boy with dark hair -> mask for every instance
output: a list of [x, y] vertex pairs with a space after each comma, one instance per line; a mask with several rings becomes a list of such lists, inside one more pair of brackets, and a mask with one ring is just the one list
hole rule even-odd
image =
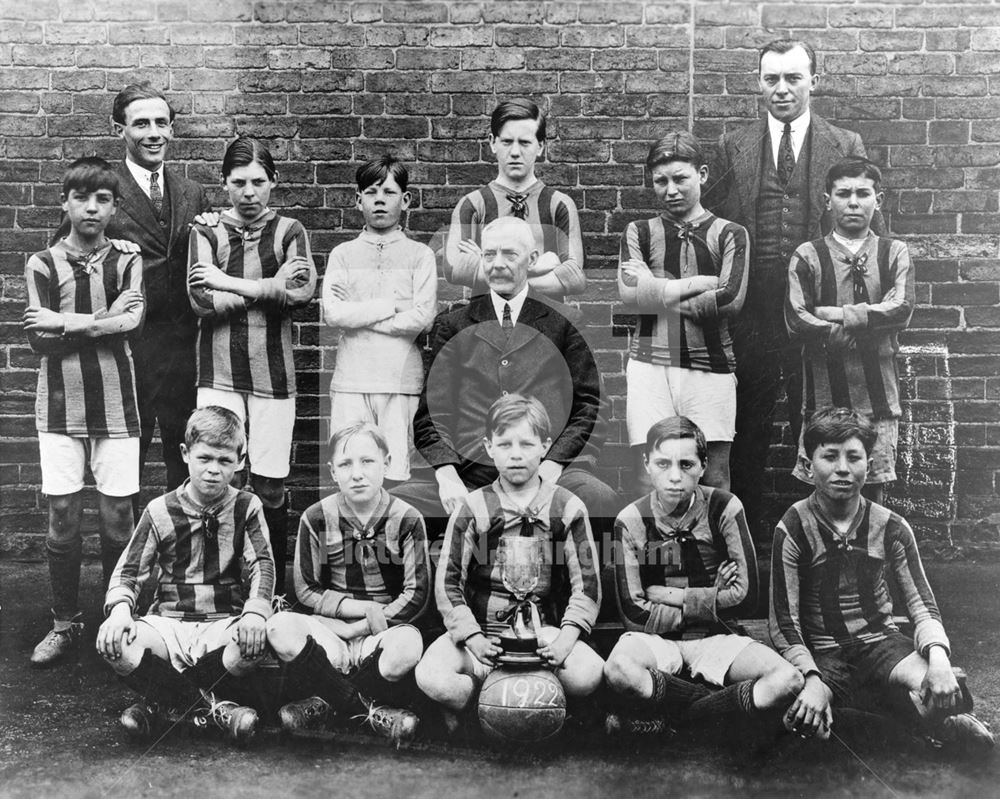
[[37, 667], [54, 665], [75, 649], [82, 631], [78, 603], [81, 562], [82, 489], [88, 460], [99, 492], [100, 532], [105, 583], [109, 578], [133, 526], [131, 498], [139, 489], [139, 426], [134, 369], [128, 336], [141, 328], [144, 312], [142, 260], [139, 254], [123, 252], [105, 237], [105, 230], [116, 211], [119, 198], [119, 179], [109, 164], [100, 158], [81, 158], [71, 163], [63, 181], [62, 206], [70, 224], [69, 233], [46, 250], [30, 256], [25, 273], [28, 299], [22, 322], [31, 346], [41, 357], [36, 398], [36, 427], [38, 432], [43, 491], [49, 498], [49, 522], [46, 545], [53, 596], [54, 627], [34, 649], [30, 662]]
[[[816, 489], [809, 497], [792, 505], [777, 526], [773, 543], [771, 577], [770, 634], [774, 646], [798, 669], [805, 683], [785, 716], [786, 727], [804, 737], [828, 737], [834, 720], [832, 708], [856, 704], [864, 688], [875, 693], [897, 715], [943, 744], [982, 753], [994, 746], [988, 727], [971, 714], [972, 700], [958, 680], [950, 662], [950, 647], [932, 591], [925, 577], [913, 532], [903, 517], [861, 496], [877, 435], [873, 423], [861, 412], [844, 408], [819, 409], [806, 426], [803, 437], [805, 469]], [[902, 634], [893, 620], [893, 606], [888, 579], [895, 582], [914, 630], [912, 639]]]
[[[416, 699], [412, 673], [423, 652], [422, 636], [413, 623], [424, 613], [430, 598], [430, 563], [423, 519], [411, 506], [387, 493], [383, 487], [391, 456], [387, 442], [376, 426], [360, 421], [334, 431], [329, 444], [331, 473], [340, 491], [311, 506], [301, 517], [295, 558], [294, 581], [299, 604], [310, 614], [279, 612], [268, 622], [268, 641], [280, 659], [288, 664], [287, 691], [305, 698], [287, 704], [278, 712], [283, 726], [290, 731], [322, 722], [330, 710], [358, 713], [378, 732], [400, 743], [414, 736], [419, 720], [411, 711], [397, 708]], [[378, 706], [375, 701], [398, 707]]]
[[[516, 599], [503, 582], [503, 570], [497, 556], [502, 538], [531, 536], [541, 541], [545, 551], [539, 581], [531, 593], [540, 600], [539, 656], [554, 669], [568, 696], [588, 696], [601, 682], [603, 662], [596, 652], [578, 638], [591, 632], [601, 601], [596, 549], [584, 505], [574, 494], [539, 477], [539, 466], [551, 443], [549, 416], [539, 400], [509, 393], [493, 403], [487, 415], [483, 445], [500, 474], [493, 483], [467, 494], [449, 520], [435, 582], [435, 597], [447, 631], [431, 644], [415, 671], [418, 685], [429, 697], [445, 706], [449, 728], [458, 727], [456, 715], [468, 710], [487, 675], [497, 666], [501, 650], [495, 636], [507, 628], [497, 616]], [[557, 607], [557, 599], [564, 588], [569, 597], [564, 607]]]
[[[195, 712], [196, 724], [216, 723], [238, 742], [244, 742], [256, 733], [257, 715], [254, 709], [214, 698], [241, 691], [240, 679], [251, 672], [266, 646], [265, 622], [270, 615], [275, 573], [260, 498], [230, 486], [234, 473], [242, 466], [246, 441], [244, 426], [238, 416], [226, 408], [209, 406], [196, 410], [188, 420], [182, 452], [190, 477], [178, 488], [149, 503], [117, 565], [105, 598], [105, 620], [97, 635], [97, 649], [123, 681], [141, 695], [142, 701], [127, 708], [119, 718], [129, 735], [142, 740], [155, 733], [159, 717], [173, 707], [186, 712], [199, 703], [198, 688], [210, 707]], [[159, 569], [156, 598], [147, 615], [133, 619], [139, 595], [155, 564]], [[249, 593], [244, 601], [242, 567], [249, 572]]]
[[364, 215], [365, 227], [356, 239], [336, 246], [329, 257], [322, 288], [324, 319], [327, 325], [340, 328], [335, 367], [331, 382], [331, 430], [337, 430], [355, 421], [375, 423], [383, 432], [391, 454], [386, 478], [394, 482], [409, 480], [413, 455], [413, 420], [423, 382], [422, 355], [414, 340], [431, 326], [436, 311], [437, 275], [433, 252], [429, 247], [406, 237], [399, 220], [411, 203], [406, 165], [388, 154], [379, 159], [363, 163], [357, 170], [356, 206]]
[[[610, 687], [636, 704], [638, 719], [608, 717], [608, 730], [613, 732], [628, 724], [636, 731], [657, 731], [662, 725], [648, 723], [664, 713], [670, 721], [707, 722], [744, 717], [762, 718], [765, 711], [784, 711], [802, 686], [802, 678], [772, 650], [734, 631], [731, 623], [740, 611], [752, 611], [756, 605], [758, 578], [755, 552], [740, 500], [725, 490], [698, 485], [710, 455], [702, 430], [685, 416], [663, 419], [647, 431], [644, 463], [654, 488], [650, 494], [623, 509], [615, 523], [615, 581], [619, 611], [626, 629], [608, 658], [604, 672]], [[682, 672], [703, 682], [695, 684], [677, 676]], [[703, 683], [723, 689], [712, 692]]]
[[[701, 205], [701, 191], [709, 172], [698, 140], [686, 131], [677, 131], [651, 145], [645, 165], [664, 213], [651, 219], [629, 223], [622, 237], [618, 286], [622, 301], [640, 311], [632, 337], [626, 370], [627, 390], [626, 416], [630, 442], [639, 465], [647, 461], [641, 445], [650, 426], [666, 416], [689, 416], [707, 435], [709, 454], [704, 483], [729, 490], [729, 450], [735, 434], [736, 386], [732, 327], [744, 300], [748, 271], [748, 238], [744, 227], [709, 214]], [[637, 468], [640, 486], [646, 485], [646, 469]]]
[[491, 115], [489, 144], [497, 160], [497, 177], [486, 186], [466, 194], [454, 209], [446, 243], [443, 273], [448, 282], [466, 287], [466, 297], [487, 293], [487, 283], [482, 264], [481, 231], [486, 224], [500, 217], [513, 216], [529, 222], [540, 254], [529, 275], [529, 286], [534, 293], [561, 300], [567, 295], [583, 293], [586, 285], [582, 236], [576, 205], [570, 197], [545, 185], [535, 174], [536, 159], [542, 154], [546, 140], [546, 117], [534, 102], [523, 97], [500, 102]]
[[[853, 408], [863, 413], [873, 422], [879, 436], [872, 455], [873, 467], [865, 494], [875, 502], [881, 501], [883, 485], [896, 479], [895, 465], [900, 407], [896, 361], [898, 332], [907, 328], [914, 307], [914, 272], [905, 243], [873, 234], [871, 220], [883, 201], [879, 167], [864, 158], [851, 157], [837, 162], [827, 173], [825, 199], [835, 227], [826, 237], [805, 243], [796, 250], [789, 264], [785, 316], [790, 338], [800, 344], [804, 386], [802, 412], [806, 421], [816, 408], [830, 405]], [[793, 474], [804, 482], [810, 482], [805, 466], [809, 459], [800, 445], [800, 457]]]

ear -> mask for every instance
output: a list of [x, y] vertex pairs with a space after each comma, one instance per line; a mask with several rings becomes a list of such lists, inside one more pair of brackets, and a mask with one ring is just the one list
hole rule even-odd
[[330, 472], [331, 477], [333, 484], [339, 487], [339, 484], [337, 480], [334, 467], [332, 462], [328, 462], [327, 466]]
[[401, 203], [401, 209], [406, 210], [409, 208], [412, 201], [412, 195], [410, 191], [406, 191], [402, 194]]
[[490, 132], [488, 139], [490, 148], [493, 153], [496, 154], [497, 148], [497, 138]]
[[64, 212], [68, 212], [68, 197], [66, 194], [62, 194], [61, 197], [62, 198], [61, 207]]
[[873, 472], [875, 463], [874, 462], [874, 457], [870, 456], [867, 460], [867, 470], [866, 474], [870, 476]]
[[812, 459], [803, 454], [798, 456], [800, 464], [804, 471], [807, 477], [811, 480], [813, 479]]
[[823, 196], [824, 200], [825, 210], [831, 210], [831, 194], [824, 192]]
[[543, 458], [547, 454], [551, 447], [553, 442], [551, 437], [547, 437], [542, 444], [544, 449], [543, 454]]
[[358, 211], [362, 211], [362, 194], [360, 191], [356, 191], [355, 196], [356, 194], [355, 206]]
[[122, 137], [124, 130], [124, 125], [116, 121], [111, 117], [109, 118], [111, 129], [112, 134], [117, 137]]
[[484, 436], [482, 440], [483, 445], [488, 457], [493, 458], [493, 447], [492, 442], [490, 438]]
[[703, 164], [698, 170], [700, 184], [703, 185], [706, 183], [709, 175], [709, 169], [707, 165]]
[[810, 79], [810, 91], [814, 91], [819, 81], [819, 74], [813, 74]]
[[186, 463], [190, 463], [190, 456], [189, 451], [185, 443], [181, 443], [179, 446], [182, 457], [182, 460]]
[[885, 195], [884, 191], [878, 191], [875, 196], [875, 208], [880, 209], [884, 201]]

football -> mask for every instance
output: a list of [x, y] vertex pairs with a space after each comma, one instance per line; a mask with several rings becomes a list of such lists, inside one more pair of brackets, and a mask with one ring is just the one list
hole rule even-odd
[[482, 729], [491, 739], [509, 743], [535, 743], [556, 735], [562, 727], [566, 716], [566, 700], [562, 685], [552, 672], [542, 668], [526, 670], [499, 668], [491, 673], [484, 682], [479, 696], [478, 715]]

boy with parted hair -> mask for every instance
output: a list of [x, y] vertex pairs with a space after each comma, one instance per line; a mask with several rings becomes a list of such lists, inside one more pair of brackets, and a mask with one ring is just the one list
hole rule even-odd
[[35, 648], [30, 661], [35, 668], [56, 664], [76, 648], [82, 629], [78, 604], [82, 543], [80, 531], [85, 470], [89, 461], [99, 494], [100, 533], [105, 583], [109, 577], [133, 527], [131, 496], [139, 490], [139, 418], [134, 370], [129, 337], [141, 327], [144, 315], [142, 260], [138, 254], [124, 252], [105, 237], [105, 230], [118, 208], [120, 180], [110, 165], [99, 157], [74, 160], [64, 176], [62, 195], [70, 232], [47, 249], [31, 256], [26, 266], [27, 306], [22, 321], [31, 347], [41, 357], [36, 398], [36, 427], [38, 431], [43, 492], [49, 499], [49, 522], [46, 545], [53, 596], [54, 627]]
[[[143, 698], [123, 712], [120, 721], [130, 735], [143, 740], [156, 733], [159, 721], [173, 711], [191, 711], [199, 705], [199, 691], [209, 707], [195, 710], [195, 723], [216, 723], [236, 742], [245, 742], [255, 734], [258, 720], [255, 710], [225, 699], [229, 695], [245, 695], [242, 678], [249, 674], [266, 648], [265, 622], [270, 615], [275, 573], [261, 502], [256, 495], [236, 489], [229, 484], [245, 456], [246, 437], [243, 423], [234, 412], [216, 405], [195, 410], [188, 420], [182, 452], [190, 477], [179, 487], [149, 503], [115, 569], [105, 599], [106, 618], [97, 635], [97, 649], [123, 681]], [[145, 617], [133, 618], [139, 595], [155, 565], [159, 570], [155, 600]], [[245, 598], [241, 571], [245, 568], [250, 578]]]
[[[816, 490], [807, 498], [792, 505], [777, 526], [773, 540], [769, 631], [774, 645], [804, 678], [803, 687], [785, 715], [785, 726], [804, 737], [829, 738], [834, 719], [833, 708], [856, 705], [867, 691], [904, 721], [943, 745], [981, 754], [994, 747], [989, 727], [971, 714], [972, 700], [950, 663], [951, 649], [934, 596], [925, 576], [913, 532], [905, 519], [861, 495], [876, 443], [877, 430], [865, 414], [846, 408], [817, 409], [803, 431], [804, 467]], [[914, 629], [912, 638], [901, 633], [895, 622], [890, 580], [894, 582]]]

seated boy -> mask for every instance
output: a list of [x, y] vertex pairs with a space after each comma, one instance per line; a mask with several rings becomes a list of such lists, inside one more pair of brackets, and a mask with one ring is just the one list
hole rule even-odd
[[[234, 474], [243, 464], [246, 437], [243, 423], [231, 410], [209, 405], [192, 413], [187, 424], [182, 452], [190, 477], [179, 487], [149, 503], [117, 565], [105, 599], [106, 619], [97, 633], [97, 650], [122, 679], [144, 699], [121, 713], [121, 723], [132, 736], [145, 739], [155, 732], [158, 714], [170, 708], [186, 712], [199, 702], [199, 689], [210, 707], [196, 712], [195, 723], [215, 723], [239, 743], [255, 735], [258, 718], [254, 710], [231, 701], [215, 701], [215, 696], [242, 691], [239, 678], [253, 670], [266, 645], [265, 621], [270, 614], [275, 575], [260, 498], [229, 485]], [[154, 565], [160, 567], [155, 600], [146, 616], [132, 618], [139, 594]], [[244, 566], [249, 574], [249, 589], [245, 602], [241, 571]]]
[[[826, 200], [835, 228], [825, 237], [800, 245], [789, 265], [785, 317], [791, 340], [802, 345], [802, 367], [804, 378], [803, 417], [806, 421], [817, 408], [827, 406], [851, 407], [865, 414], [874, 424], [879, 437], [871, 454], [874, 463], [866, 481], [865, 495], [874, 502], [881, 502], [883, 484], [896, 480], [895, 464], [899, 417], [901, 413], [896, 362], [899, 332], [907, 327], [914, 308], [914, 272], [905, 242], [875, 235], [871, 230], [871, 220], [883, 201], [879, 167], [864, 158], [850, 157], [837, 162], [826, 175]], [[800, 439], [800, 455], [793, 474], [804, 482], [811, 482], [804, 464], [810, 459], [803, 453]]]
[[406, 705], [416, 698], [412, 673], [423, 652], [422, 635], [412, 624], [426, 610], [430, 597], [430, 563], [423, 519], [410, 505], [389, 495], [382, 487], [391, 462], [387, 440], [373, 424], [361, 422], [336, 430], [329, 441], [330, 469], [340, 491], [311, 506], [301, 517], [295, 557], [294, 582], [299, 603], [312, 615], [286, 611], [274, 615], [268, 623], [268, 641], [281, 661], [288, 663], [286, 692], [308, 698], [287, 704], [278, 712], [283, 726], [290, 731], [323, 721], [330, 709], [359, 714], [378, 732], [400, 743], [414, 736], [419, 719], [410, 711], [383, 705]]
[[[861, 496], [876, 442], [876, 429], [864, 413], [842, 408], [818, 409], [803, 431], [804, 469], [816, 488], [809, 497], [792, 505], [777, 526], [773, 542], [770, 617], [770, 634], [774, 645], [804, 678], [804, 684], [785, 716], [785, 726], [804, 737], [828, 737], [834, 720], [833, 707], [855, 704], [862, 688], [875, 692], [906, 721], [943, 744], [983, 752], [994, 746], [988, 727], [970, 713], [972, 700], [959, 684], [950, 662], [950, 645], [931, 589], [927, 582], [911, 528], [903, 518]], [[888, 579], [895, 580], [914, 630], [912, 640], [900, 632], [894, 621]]]
[[[597, 617], [601, 597], [596, 548], [583, 502], [565, 489], [540, 478], [539, 467], [550, 445], [550, 419], [539, 400], [509, 393], [493, 403], [486, 418], [484, 446], [500, 475], [494, 482], [465, 496], [449, 520], [435, 582], [435, 597], [447, 631], [431, 644], [416, 669], [417, 684], [427, 696], [445, 706], [449, 729], [458, 728], [458, 715], [470, 707], [487, 675], [497, 666], [502, 651], [495, 635], [509, 628], [496, 617], [516, 600], [505, 586], [497, 554], [502, 537], [534, 536], [547, 551], [533, 594], [540, 602], [539, 656], [554, 670], [569, 697], [589, 696], [601, 682], [603, 661], [579, 636], [589, 634]], [[561, 588], [570, 595], [563, 608], [555, 604]]]
[[[604, 672], [610, 688], [633, 700], [638, 717], [667, 715], [668, 721], [707, 722], [742, 716], [764, 720], [764, 711], [784, 711], [801, 687], [802, 679], [775, 651], [743, 635], [735, 634], [725, 619], [733, 619], [740, 609], [752, 610], [756, 601], [758, 579], [756, 557], [740, 500], [725, 490], [698, 485], [710, 457], [703, 432], [685, 416], [674, 416], [654, 424], [647, 433], [644, 460], [654, 491], [622, 510], [615, 524], [615, 582], [622, 621], [627, 629], [610, 654]], [[657, 731], [661, 725], [635, 724], [627, 716], [624, 720], [635, 731]], [[608, 732], [614, 732], [623, 719], [608, 718]], [[676, 677], [683, 672], [702, 681], [695, 683]], [[701, 683], [723, 689], [711, 691]]]
[[33, 650], [30, 663], [36, 667], [52, 666], [76, 649], [83, 625], [79, 620], [78, 594], [81, 566], [82, 489], [88, 460], [99, 493], [100, 535], [105, 584], [133, 528], [132, 497], [139, 489], [139, 416], [137, 408], [135, 374], [128, 335], [140, 329], [144, 315], [141, 257], [121, 250], [122, 244], [107, 240], [104, 233], [117, 209], [120, 194], [117, 174], [106, 161], [90, 157], [72, 162], [63, 181], [63, 207], [71, 227], [67, 235], [48, 249], [30, 256], [25, 272], [28, 301], [22, 322], [32, 349], [41, 356], [36, 397], [36, 426], [38, 433], [43, 493], [48, 496], [49, 516], [46, 547], [53, 597], [54, 627]]

